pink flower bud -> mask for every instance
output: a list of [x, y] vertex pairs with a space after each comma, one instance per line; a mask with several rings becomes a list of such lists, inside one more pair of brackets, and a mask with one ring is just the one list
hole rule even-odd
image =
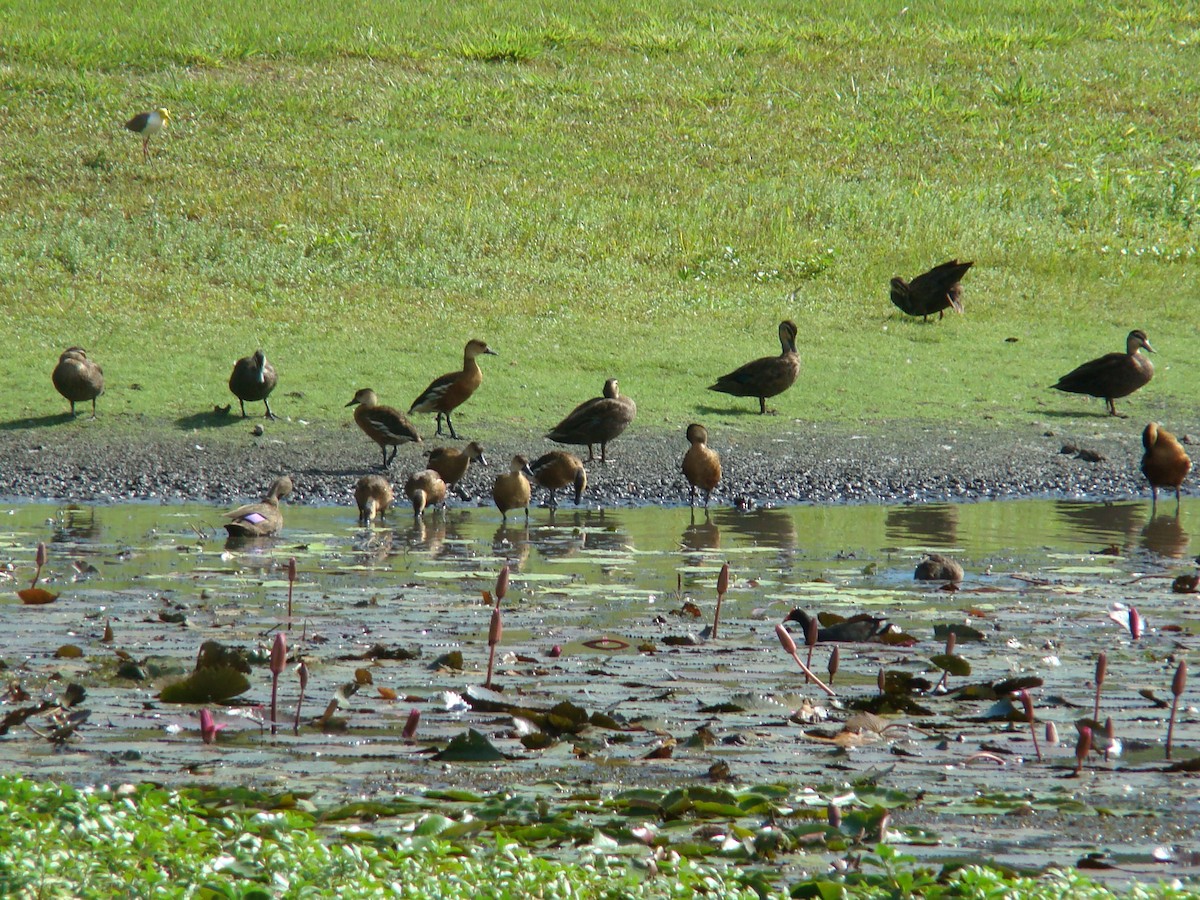
[[302, 694], [306, 690], [309, 678], [309, 673], [305, 662], [301, 661], [297, 668], [297, 672], [300, 685], [300, 690]]
[[1137, 608], [1130, 606], [1128, 612], [1129, 621], [1128, 626], [1133, 640], [1138, 640], [1142, 634], [1144, 621], [1136, 609]]
[[500, 571], [496, 582], [495, 595], [497, 603], [503, 600], [506, 596], [509, 580], [510, 570], [507, 562]]
[[202, 739], [205, 744], [211, 744], [215, 742], [217, 733], [224, 729], [225, 725], [217, 725], [214, 720], [210, 711], [206, 708], [201, 710], [199, 715], [200, 721], [200, 728]]
[[1107, 668], [1107, 656], [1105, 651], [1101, 651], [1097, 658], [1095, 670], [1095, 682], [1097, 686], [1102, 686], [1106, 678]]
[[286, 665], [287, 655], [287, 645], [285, 636], [283, 632], [278, 632], [275, 637], [270, 656], [270, 671], [276, 676], [280, 675], [283, 671]]
[[489, 646], [494, 646], [500, 643], [502, 635], [502, 629], [501, 614], [499, 609], [495, 608], [492, 612], [489, 630], [488, 641]]
[[297, 566], [295, 558], [291, 557], [288, 562], [287, 571], [288, 582], [295, 582], [297, 579]]
[[819, 624], [817, 618], [813, 618], [809, 620], [806, 630], [805, 641], [807, 646], [813, 647], [818, 643]]
[[728, 563], [724, 563], [721, 569], [717, 581], [717, 590], [718, 596], [722, 596], [727, 592], [729, 584], [729, 568]]
[[48, 553], [47, 548], [44, 542], [39, 542], [36, 549], [36, 556], [35, 558], [36, 564], [39, 569], [45, 565], [48, 557]]
[[794, 655], [797, 651], [797, 647], [792, 637], [783, 623], [776, 623], [775, 630], [778, 638], [785, 652]]
[[408, 715], [405, 725], [402, 731], [402, 737], [406, 740], [411, 740], [415, 735], [419, 726], [420, 716], [420, 711], [413, 707]]
[[1174, 675], [1171, 688], [1173, 695], [1177, 698], [1182, 695], [1186, 687], [1187, 675], [1186, 661], [1181, 661], [1178, 666]]

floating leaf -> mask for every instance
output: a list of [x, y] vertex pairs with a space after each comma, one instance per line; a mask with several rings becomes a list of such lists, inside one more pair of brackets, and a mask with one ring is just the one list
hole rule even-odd
[[172, 683], [163, 688], [159, 696], [164, 703], [207, 703], [220, 702], [242, 693], [249, 689], [250, 683], [243, 673], [230, 666], [201, 668], [186, 678]]
[[78, 659], [84, 656], [83, 650], [79, 646], [72, 644], [64, 644], [57, 649], [54, 654], [55, 658], [64, 659]]
[[59, 595], [38, 587], [31, 587], [16, 591], [18, 596], [25, 605], [43, 605], [51, 603], [57, 599]]
[[476, 762], [492, 762], [507, 759], [506, 755], [502, 753], [482, 734], [474, 729], [469, 729], [466, 733], [455, 736], [450, 742], [445, 749], [435, 754], [434, 758], [441, 761]]
[[972, 670], [969, 662], [965, 659], [959, 656], [950, 654], [940, 654], [929, 658], [934, 665], [952, 675], [960, 677], [970, 675]]

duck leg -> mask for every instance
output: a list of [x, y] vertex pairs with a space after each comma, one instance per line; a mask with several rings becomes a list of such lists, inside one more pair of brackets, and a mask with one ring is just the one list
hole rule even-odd
[[273, 421], [277, 418], [270, 409], [268, 400], [264, 397], [264, 404], [266, 408], [266, 418]]
[[458, 439], [458, 436], [455, 431], [453, 427], [451, 416], [450, 412], [446, 412], [445, 415], [447, 425], [449, 429], [451, 439]]
[[244, 400], [239, 399], [241, 409], [242, 417], [246, 419], [247, 415], [244, 404]]
[[759, 397], [760, 407], [760, 415], [766, 414], [765, 397]]

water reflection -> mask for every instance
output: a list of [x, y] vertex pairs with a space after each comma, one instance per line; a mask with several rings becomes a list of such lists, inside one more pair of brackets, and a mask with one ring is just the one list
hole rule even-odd
[[796, 521], [790, 510], [761, 508], [745, 511], [740, 511], [731, 508], [717, 509], [713, 514], [714, 522], [721, 528], [733, 533], [750, 539], [755, 545], [776, 547], [782, 550], [794, 550], [797, 544]]
[[1177, 559], [1186, 557], [1191, 537], [1183, 527], [1179, 517], [1160, 515], [1151, 518], [1141, 530], [1141, 540], [1143, 548], [1162, 556]]
[[94, 541], [98, 539], [101, 531], [97, 520], [95, 507], [83, 507], [72, 504], [59, 509], [54, 519], [54, 531], [51, 537], [51, 542], [58, 543], [74, 541]]
[[530, 555], [532, 544], [530, 538], [530, 530], [528, 525], [517, 526], [502, 524], [494, 532], [491, 539], [492, 554], [507, 561], [511, 568], [517, 572], [523, 571]]
[[1113, 545], [1121, 553], [1125, 553], [1135, 547], [1141, 530], [1143, 518], [1142, 504], [1138, 502], [1105, 502], [1057, 501], [1054, 508], [1056, 516], [1061, 519], [1076, 542], [1090, 545], [1093, 550], [1105, 549]]
[[719, 549], [721, 537], [720, 528], [712, 521], [709, 511], [705, 510], [701, 521], [697, 522], [694, 508], [690, 515], [690, 522], [685, 528], [681, 537], [681, 547], [684, 551], [697, 552]]
[[957, 507], [949, 504], [925, 504], [888, 508], [885, 522], [886, 536], [889, 543], [900, 545], [915, 545], [929, 547], [954, 547], [958, 541], [958, 522]]

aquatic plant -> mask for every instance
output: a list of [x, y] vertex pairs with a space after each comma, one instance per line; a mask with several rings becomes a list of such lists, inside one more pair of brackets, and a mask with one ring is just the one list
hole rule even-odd
[[729, 568], [728, 563], [724, 563], [718, 576], [717, 583], [717, 601], [711, 633], [712, 638], [716, 638], [718, 633], [721, 609], [724, 596], [728, 589], [729, 581]]
[[1173, 735], [1180, 698], [1186, 688], [1187, 672], [1186, 661], [1181, 661], [1178, 665], [1172, 680], [1171, 689], [1173, 696], [1166, 739], [1165, 758], [1170, 761], [1172, 754]]
[[270, 658], [270, 670], [272, 674], [271, 700], [270, 704], [271, 732], [273, 736], [277, 733], [277, 699], [279, 678], [286, 666], [287, 654], [286, 638], [283, 632], [277, 632], [272, 647]]
[[810, 669], [799, 656], [797, 646], [784, 624], [781, 622], [776, 624], [775, 630], [778, 638], [783, 648], [795, 661], [809, 679], [830, 696], [836, 696], [836, 692], [816, 675]]

